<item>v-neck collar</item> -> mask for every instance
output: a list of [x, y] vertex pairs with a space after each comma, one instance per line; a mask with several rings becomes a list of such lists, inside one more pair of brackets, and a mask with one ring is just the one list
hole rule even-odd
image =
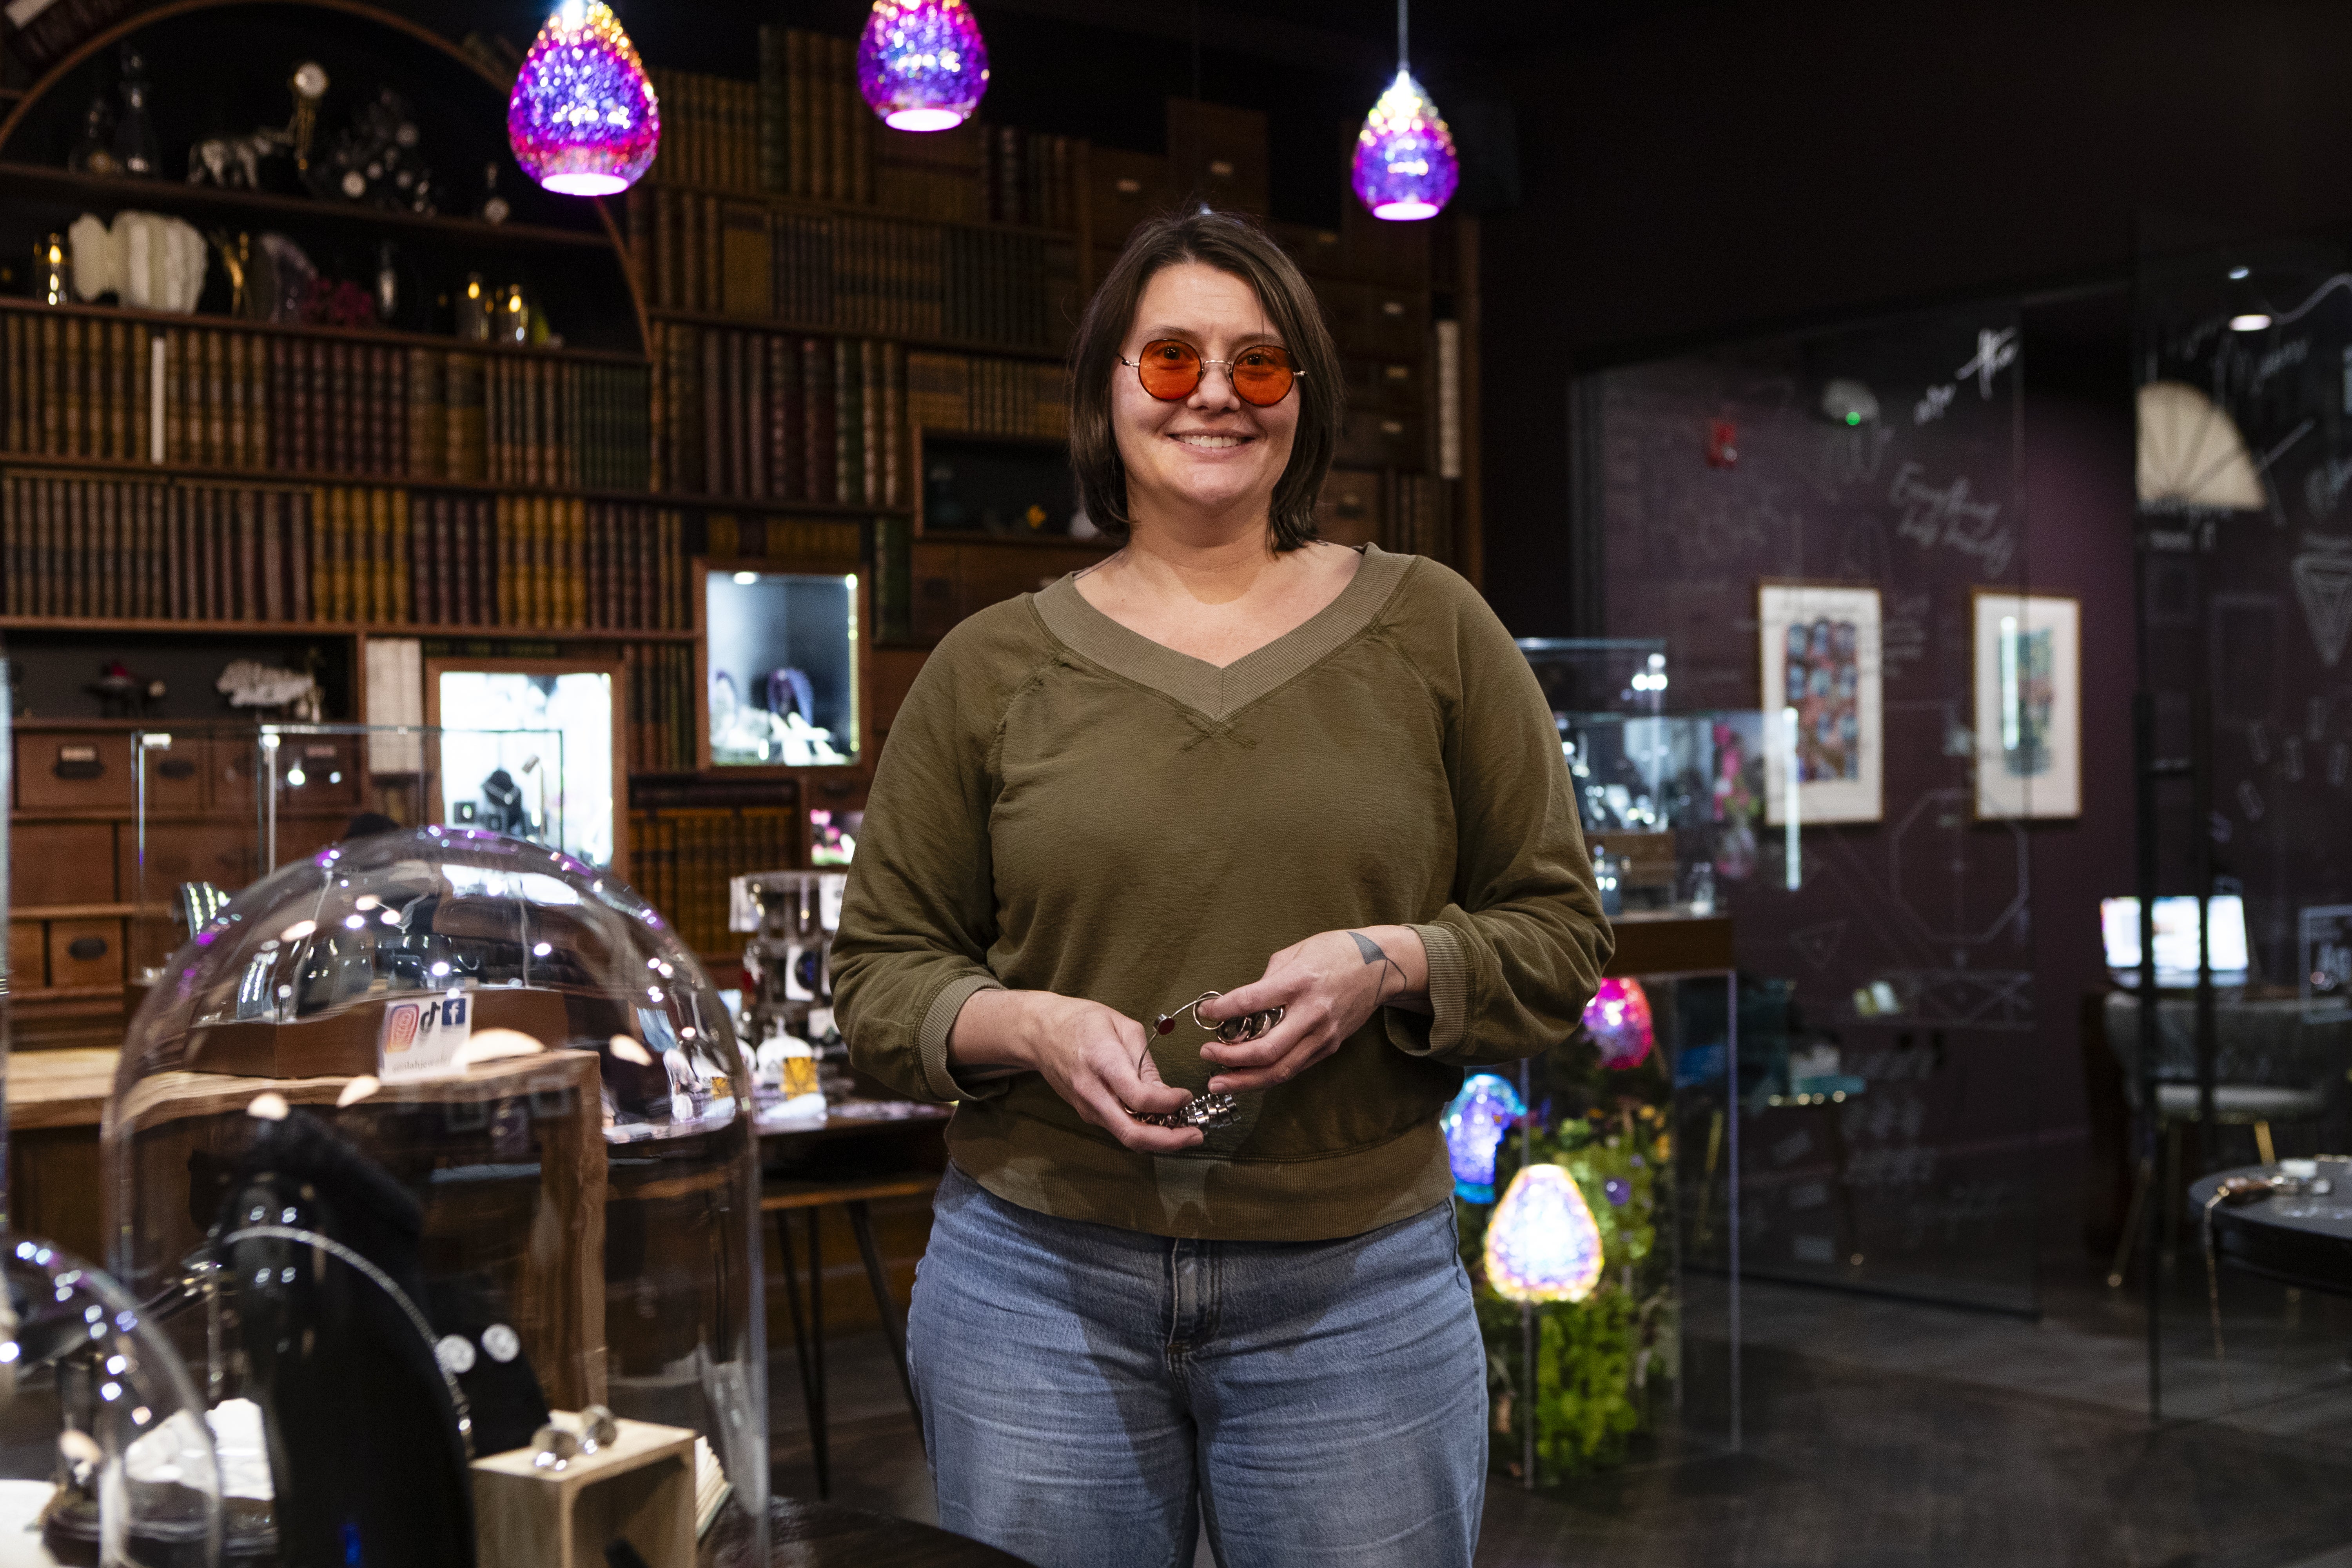
[[1338, 596], [1298, 626], [1223, 668], [1166, 647], [1118, 623], [1085, 599], [1076, 585], [1076, 574], [1064, 576], [1033, 596], [1034, 607], [1049, 632], [1076, 653], [1108, 670], [1156, 690], [1218, 722], [1306, 670], [1361, 630], [1385, 604], [1416, 557], [1386, 552], [1368, 542], [1357, 573]]

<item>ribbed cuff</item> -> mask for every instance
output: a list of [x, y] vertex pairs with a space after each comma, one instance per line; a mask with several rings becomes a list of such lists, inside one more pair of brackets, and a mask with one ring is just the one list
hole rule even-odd
[[939, 994], [924, 1016], [917, 1044], [925, 1083], [937, 1101], [947, 1102], [991, 1097], [1003, 1092], [1010, 1080], [1003, 1079], [965, 1084], [953, 1074], [947, 1053], [950, 1031], [964, 1004], [980, 991], [1004, 988], [992, 974], [979, 973], [963, 976], [948, 984]]
[[1409, 927], [1420, 937], [1425, 952], [1430, 1014], [1426, 1017], [1392, 1007], [1386, 1010], [1387, 1032], [1392, 1043], [1411, 1056], [1440, 1055], [1458, 1047], [1465, 1037], [1468, 973], [1458, 931], [1444, 924], [1426, 924]]

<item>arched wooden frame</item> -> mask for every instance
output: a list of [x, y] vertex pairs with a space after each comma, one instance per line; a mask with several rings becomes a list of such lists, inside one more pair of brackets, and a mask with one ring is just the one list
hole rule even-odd
[[[192, 14], [262, 5], [299, 6], [338, 13], [389, 29], [442, 53], [500, 98], [500, 110], [512, 84], [483, 68], [478, 60], [436, 33], [411, 20], [352, 0], [167, 0], [166, 4], [138, 12], [83, 41], [41, 77], [0, 122], [0, 154], [30, 112], [61, 79], [93, 57], [156, 23]], [[572, 198], [590, 202], [619, 262], [619, 270], [629, 295], [642, 350], [650, 357], [653, 341], [646, 307], [619, 226], [602, 198]]]

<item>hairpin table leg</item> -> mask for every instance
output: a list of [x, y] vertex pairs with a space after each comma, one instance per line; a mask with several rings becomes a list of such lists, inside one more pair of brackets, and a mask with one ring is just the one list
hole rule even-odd
[[776, 1226], [784, 1269], [785, 1296], [793, 1335], [793, 1346], [802, 1384], [805, 1417], [811, 1433], [820, 1500], [825, 1498], [827, 1490], [827, 1457], [821, 1388], [819, 1384], [822, 1352], [821, 1342], [814, 1346], [814, 1357], [804, 1331], [799, 1273], [790, 1229], [791, 1211], [778, 1210]]
[[860, 1248], [884, 1334], [909, 1409], [916, 1421], [919, 1445], [922, 1440], [921, 1414], [912, 1384], [906, 1352], [904, 1328], [881, 1262], [872, 1229], [869, 1204], [862, 1199], [845, 1203], [857, 1244]]

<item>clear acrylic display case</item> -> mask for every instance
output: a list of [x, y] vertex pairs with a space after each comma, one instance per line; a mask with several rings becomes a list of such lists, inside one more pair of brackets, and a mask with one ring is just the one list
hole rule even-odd
[[492, 827], [483, 812], [454, 809], [478, 801], [484, 783], [502, 767], [509, 782], [499, 821], [522, 829], [515, 836], [549, 841], [565, 819], [566, 732], [560, 730], [458, 730], [331, 724], [215, 723], [162, 725], [133, 735], [135, 817], [125, 857], [131, 861], [130, 973], [135, 984], [151, 984], [169, 954], [186, 941], [216, 902], [283, 865], [364, 831], [434, 825]]
[[1589, 847], [1606, 854], [1601, 864], [1604, 900], [1612, 911], [1715, 910], [1720, 896], [1715, 861], [1719, 853], [1739, 854], [1736, 836], [1723, 830], [1746, 819], [1725, 802], [1742, 782], [1743, 758], [1737, 736], [1754, 726], [1755, 715], [1666, 714], [1670, 671], [1664, 639], [1529, 638], [1518, 641], [1544, 691], [1571, 773]]
[[273, 1549], [285, 1561], [447, 1562], [471, 1559], [469, 1459], [527, 1446], [550, 1414], [604, 1404], [620, 1417], [688, 1430], [709, 1442], [706, 1479], [730, 1485], [739, 1529], [763, 1531], [767, 1470], [762, 1296], [751, 1084], [724, 1005], [662, 916], [609, 875], [550, 847], [472, 829], [429, 826], [331, 846], [293, 861], [229, 901], [177, 951], [132, 1022], [101, 1131], [112, 1268], [195, 1372], [213, 1409], [249, 1401], [265, 1434], [271, 1506], [231, 1529], [231, 1555]]
[[626, 672], [619, 662], [563, 659], [439, 658], [424, 660], [426, 723], [443, 731], [441, 788], [436, 822], [474, 826], [547, 843], [593, 865], [626, 870], [621, 805], [625, 793], [621, 697]]
[[840, 767], [858, 763], [862, 740], [862, 704], [859, 678], [859, 584], [855, 574], [807, 574], [716, 566], [706, 569], [703, 607], [707, 637], [706, 725], [709, 764], [714, 767]]

